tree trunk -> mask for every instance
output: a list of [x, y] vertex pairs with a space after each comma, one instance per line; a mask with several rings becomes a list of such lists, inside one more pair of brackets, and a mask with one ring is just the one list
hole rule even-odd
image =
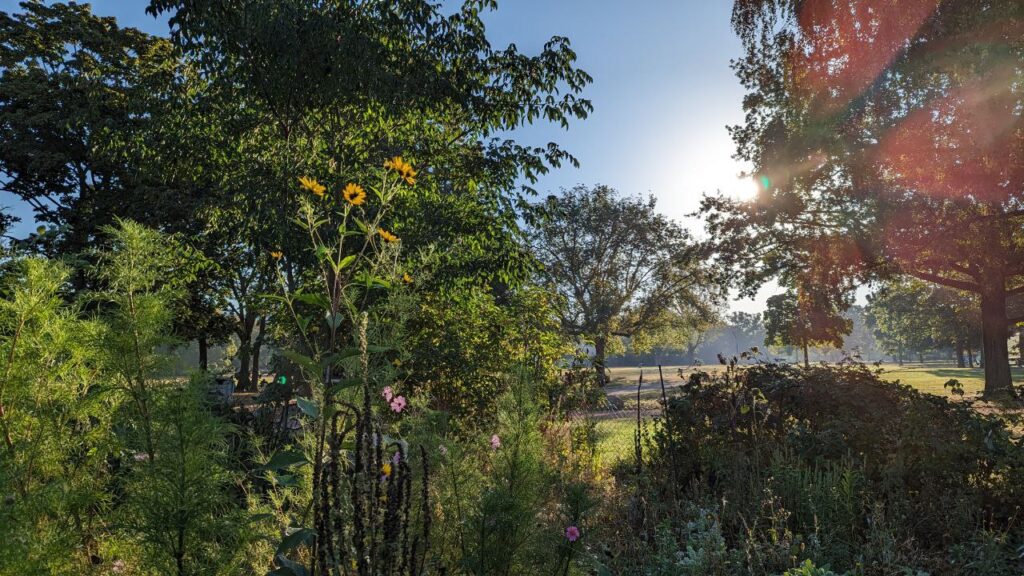
[[208, 342], [206, 336], [200, 336], [198, 339], [198, 354], [199, 356], [198, 361], [200, 370], [204, 372], [208, 371]]
[[260, 317], [259, 324], [259, 332], [253, 343], [253, 347], [251, 373], [250, 381], [254, 388], [258, 388], [260, 380], [260, 355], [262, 346], [264, 342], [264, 334], [266, 327], [266, 315]]
[[963, 344], [958, 343], [956, 347], [956, 360], [958, 368], [964, 368], [966, 364], [965, 359], [965, 355], [964, 348]]
[[808, 347], [807, 343], [804, 343], [802, 347], [803, 351], [803, 355], [804, 363], [805, 368], [809, 368], [809, 356]]
[[988, 285], [981, 295], [982, 321], [982, 348], [985, 383], [983, 397], [989, 399], [1014, 396], [1010, 371], [1008, 345], [1008, 321], [1006, 311], [1006, 296], [1003, 276], [998, 276], [995, 281]]
[[1017, 363], [1019, 367], [1024, 367], [1024, 326], [1021, 326], [1018, 331], [1018, 353], [1019, 355]]
[[903, 360], [903, 346], [901, 340], [898, 344], [898, 364], [899, 366], [903, 366], [904, 361]]
[[967, 352], [968, 368], [974, 368], [975, 363], [974, 360], [974, 354], [972, 346], [969, 345], [967, 348]]
[[255, 319], [247, 314], [241, 318], [240, 324], [236, 333], [239, 338], [239, 346], [237, 358], [239, 363], [236, 375], [237, 387], [240, 391], [251, 391], [251, 369], [252, 337]]
[[604, 337], [595, 338], [595, 346], [594, 365], [596, 372], [599, 386], [604, 386], [607, 382], [605, 363], [606, 345], [607, 343]]

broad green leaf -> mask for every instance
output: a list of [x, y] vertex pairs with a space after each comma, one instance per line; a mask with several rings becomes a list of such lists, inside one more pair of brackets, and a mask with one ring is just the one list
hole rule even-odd
[[315, 402], [309, 399], [301, 397], [296, 397], [296, 403], [301, 412], [314, 419], [319, 416], [319, 409]]
[[282, 540], [278, 546], [276, 553], [279, 557], [301, 545], [310, 546], [315, 540], [316, 536], [316, 532], [310, 528], [292, 527], [287, 530], [287, 535]]
[[257, 468], [257, 470], [263, 470], [276, 471], [288, 468], [294, 466], [308, 463], [308, 461], [302, 453], [294, 451], [283, 451], [274, 454], [267, 463]]

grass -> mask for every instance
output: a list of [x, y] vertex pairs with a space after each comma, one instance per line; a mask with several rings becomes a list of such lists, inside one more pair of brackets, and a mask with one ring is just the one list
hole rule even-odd
[[[902, 366], [892, 363], [885, 363], [878, 366], [884, 370], [882, 377], [891, 381], [898, 381], [928, 393], [947, 396], [951, 394], [944, 384], [953, 378], [960, 382], [968, 396], [981, 393], [984, 383], [984, 373], [982, 368], [958, 368], [952, 365], [942, 364], [906, 364]], [[637, 367], [623, 367], [609, 369], [612, 385], [630, 385], [635, 387], [641, 369]], [[679, 385], [684, 380], [679, 375], [679, 366], [663, 367], [666, 386]], [[657, 383], [657, 368], [643, 367], [644, 383]], [[698, 370], [717, 371], [721, 369], [721, 365], [705, 365], [697, 367], [684, 366], [684, 374]], [[1024, 382], [1024, 369], [1015, 367], [1012, 371], [1014, 382], [1018, 384]], [[648, 391], [644, 390], [642, 397], [647, 397]], [[653, 398], [661, 392], [653, 392]]]
[[602, 419], [596, 422], [597, 442], [597, 455], [601, 463], [609, 466], [624, 458], [630, 457], [634, 450], [634, 442], [635, 420], [630, 418]]

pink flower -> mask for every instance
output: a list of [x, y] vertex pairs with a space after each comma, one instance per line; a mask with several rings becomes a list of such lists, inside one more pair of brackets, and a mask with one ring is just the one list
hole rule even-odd
[[396, 413], [401, 413], [407, 404], [405, 397], [400, 395], [394, 397], [390, 402], [390, 409]]
[[566, 528], [565, 534], [569, 542], [574, 542], [578, 540], [580, 536], [580, 531], [578, 527], [574, 525], [571, 525]]
[[501, 446], [501, 442], [500, 438], [497, 434], [493, 434], [490, 440], [490, 443], [493, 450], [497, 450]]
[[125, 564], [123, 560], [118, 559], [113, 562], [111, 568], [111, 572], [116, 573], [123, 573], [125, 569]]
[[392, 386], [387, 386], [382, 390], [382, 395], [387, 402], [391, 402], [394, 396]]

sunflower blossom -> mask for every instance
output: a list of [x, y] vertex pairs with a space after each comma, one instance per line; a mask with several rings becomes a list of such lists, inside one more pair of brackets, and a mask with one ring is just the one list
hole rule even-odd
[[410, 185], [414, 185], [417, 172], [413, 169], [412, 165], [407, 162], [399, 156], [395, 156], [384, 163], [384, 167], [396, 171], [405, 182]]
[[382, 228], [378, 228], [378, 233], [382, 238], [384, 240], [389, 243], [397, 243], [399, 239], [395, 235], [388, 231]]
[[354, 206], [360, 206], [365, 202], [366, 196], [365, 190], [357, 184], [350, 183], [342, 190], [342, 195], [345, 201]]
[[323, 197], [326, 191], [326, 187], [321, 184], [315, 179], [306, 177], [300, 177], [299, 180], [301, 186], [319, 197]]

